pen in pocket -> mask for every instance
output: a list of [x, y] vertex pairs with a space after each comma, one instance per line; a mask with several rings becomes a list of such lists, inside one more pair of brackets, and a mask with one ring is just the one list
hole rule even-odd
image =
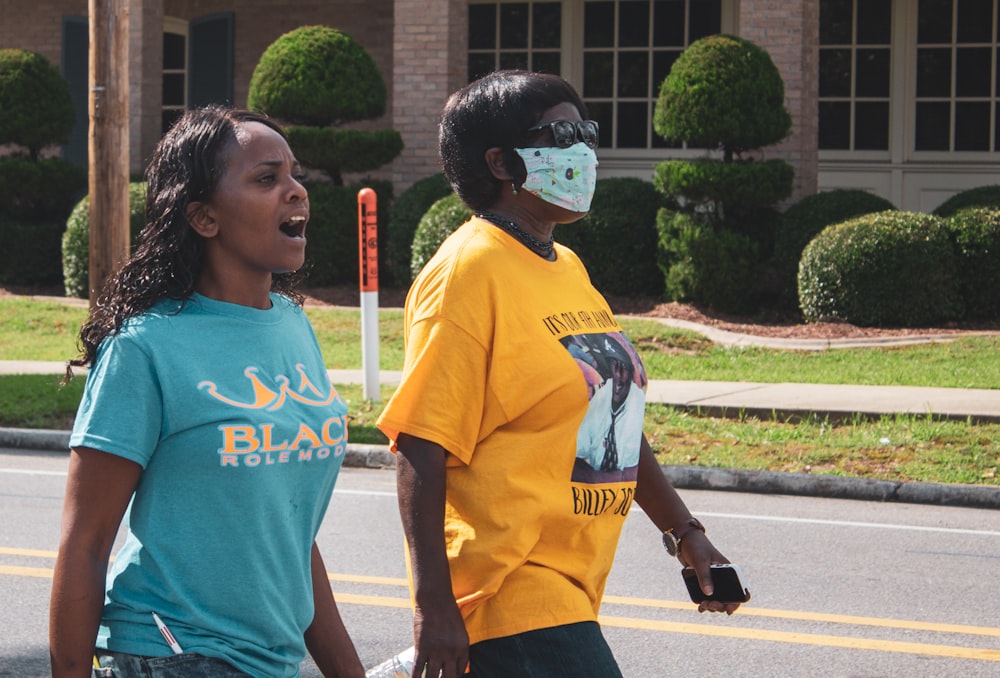
[[155, 622], [161, 634], [171, 649], [176, 654], [182, 654], [183, 650], [173, 635], [161, 619], [156, 612], [151, 612]]

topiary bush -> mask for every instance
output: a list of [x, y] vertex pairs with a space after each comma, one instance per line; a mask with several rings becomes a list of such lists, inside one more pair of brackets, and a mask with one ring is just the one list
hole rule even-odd
[[1000, 208], [966, 208], [957, 212], [945, 222], [958, 257], [958, 270], [959, 282], [965, 310], [965, 318], [972, 320], [1000, 320]]
[[61, 277], [60, 256], [60, 240], [64, 226], [63, 221], [45, 221], [33, 220], [29, 222], [13, 220], [0, 217], [0, 283], [33, 286], [54, 286], [59, 284]]
[[[63, 283], [66, 297], [89, 298], [89, 196], [85, 196], [75, 206], [65, 224], [65, 231], [61, 238]], [[146, 185], [145, 181], [134, 181], [129, 183], [129, 213], [130, 243], [134, 244], [136, 237], [145, 225]]]
[[[317, 287], [344, 284], [359, 284], [358, 213], [357, 194], [366, 184], [376, 192], [379, 223], [392, 204], [392, 188], [389, 182], [371, 181], [364, 184], [338, 186], [327, 183], [316, 183], [308, 185], [310, 210], [310, 218], [306, 233], [307, 242], [306, 253], [308, 272], [308, 285]], [[383, 263], [386, 237], [384, 228], [379, 227], [379, 261], [381, 269]]]
[[[669, 160], [656, 167], [654, 181], [669, 203], [690, 214], [682, 220], [670, 209], [657, 220], [661, 246], [660, 261], [666, 277], [667, 298], [693, 301], [743, 313], [756, 311], [763, 298], [764, 262], [771, 256], [776, 221], [774, 205], [791, 195], [795, 170], [783, 160], [760, 161], [743, 154], [782, 140], [791, 130], [791, 117], [784, 105], [784, 87], [779, 73], [767, 52], [748, 40], [728, 35], [713, 35], [693, 42], [676, 60], [661, 87], [654, 113], [654, 130], [669, 142], [682, 142], [721, 152], [721, 160], [706, 158], [689, 161]], [[717, 284], [705, 276], [714, 268], [720, 270], [729, 282]], [[741, 290], [730, 282], [757, 275], [753, 285]], [[760, 261], [746, 260], [751, 251]]]
[[420, 220], [413, 238], [411, 264], [411, 274], [414, 279], [423, 267], [436, 252], [445, 239], [472, 217], [473, 213], [456, 194], [452, 194], [436, 201], [428, 210]]
[[0, 49], [0, 144], [16, 144], [27, 148], [31, 158], [36, 161], [40, 152], [46, 146], [65, 143], [72, 129], [74, 121], [74, 112], [68, 85], [53, 64], [40, 54], [22, 49]]
[[0, 216], [27, 222], [39, 220], [51, 223], [65, 221], [74, 206], [87, 191], [87, 169], [60, 158], [51, 158], [35, 161], [24, 157], [8, 156], [0, 158]]
[[668, 141], [685, 141], [692, 145], [722, 150], [727, 161], [746, 151], [774, 144], [786, 137], [791, 129], [791, 117], [784, 105], [784, 88], [781, 76], [767, 52], [749, 40], [730, 35], [721, 34], [706, 37], [691, 43], [677, 59], [661, 86], [654, 113], [654, 130]]
[[827, 226], [862, 215], [896, 209], [890, 201], [866, 191], [854, 189], [839, 189], [817, 193], [806, 197], [787, 209], [780, 218], [776, 229], [773, 259], [778, 288], [776, 294], [781, 307], [788, 309], [798, 309], [797, 272], [801, 255], [807, 244]]
[[802, 254], [798, 277], [798, 286], [801, 310], [807, 321], [841, 320], [861, 326], [893, 326], [916, 327], [956, 320], [962, 317], [963, 308], [955, 253], [947, 229], [942, 220], [932, 215], [895, 211], [885, 211], [860, 217], [828, 227], [811, 241]]
[[408, 287], [411, 281], [411, 249], [415, 233], [421, 218], [437, 200], [452, 194], [451, 186], [443, 173], [437, 173], [417, 181], [404, 191], [394, 203], [387, 222], [386, 266], [393, 284], [399, 287]]
[[573, 223], [558, 226], [555, 232], [557, 240], [574, 250], [586, 266], [594, 286], [603, 293], [624, 296], [660, 296], [665, 285], [656, 260], [657, 232], [656, 227], [657, 212], [663, 201], [662, 197], [650, 182], [635, 178], [603, 178], [598, 180], [590, 212], [582, 219]]
[[288, 131], [290, 146], [303, 165], [325, 171], [336, 185], [343, 185], [342, 172], [361, 172], [378, 168], [394, 159], [403, 149], [402, 135], [392, 130], [379, 131], [339, 130], [330, 128], [351, 122], [378, 118], [386, 112], [387, 88], [375, 62], [363, 47], [344, 32], [325, 26], [304, 26], [281, 36], [266, 49], [252, 75], [248, 93], [248, 108], [292, 124]]
[[948, 199], [934, 210], [933, 214], [942, 217], [951, 217], [959, 211], [971, 207], [1000, 208], [1000, 185], [987, 185], [963, 191]]
[[763, 267], [755, 242], [747, 236], [728, 230], [717, 230], [690, 213], [660, 209], [657, 218], [658, 244], [658, 263], [665, 279], [665, 293], [668, 298], [679, 301], [692, 301], [723, 312], [744, 313], [757, 310], [760, 306], [763, 287]]

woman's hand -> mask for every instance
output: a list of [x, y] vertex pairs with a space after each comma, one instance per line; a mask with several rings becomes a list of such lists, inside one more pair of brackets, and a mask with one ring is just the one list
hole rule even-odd
[[[704, 533], [699, 530], [693, 529], [686, 534], [681, 542], [678, 558], [682, 565], [694, 569], [702, 592], [710, 596], [714, 590], [710, 566], [714, 564], [723, 564], [731, 562], [717, 550]], [[740, 606], [740, 602], [731, 602], [727, 603], [711, 600], [706, 600], [699, 603], [698, 612], [725, 612], [729, 615], [733, 614]]]
[[418, 603], [414, 611], [415, 667], [414, 675], [423, 675], [418, 668], [426, 666], [426, 675], [447, 678], [456, 678], [464, 674], [469, 662], [469, 640], [465, 626], [457, 605], [449, 592], [438, 601], [422, 605]]

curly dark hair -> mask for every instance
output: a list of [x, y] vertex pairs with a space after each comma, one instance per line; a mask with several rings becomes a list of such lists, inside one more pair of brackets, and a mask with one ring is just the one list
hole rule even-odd
[[[80, 357], [67, 363], [67, 379], [72, 377], [72, 367], [93, 366], [101, 341], [119, 331], [127, 320], [144, 312], [163, 299], [187, 300], [195, 290], [203, 264], [204, 239], [189, 226], [187, 211], [190, 203], [210, 201], [225, 170], [226, 148], [235, 141], [237, 128], [247, 123], [260, 123], [274, 130], [287, 140], [285, 133], [275, 122], [262, 115], [248, 111], [213, 105], [188, 111], [179, 118], [158, 144], [146, 171], [147, 191], [146, 224], [137, 237], [135, 248], [127, 262], [107, 280], [79, 335]], [[304, 297], [295, 289], [304, 276], [302, 270], [273, 276], [272, 291], [281, 293], [301, 305]]]
[[502, 182], [494, 177], [485, 161], [485, 151], [496, 146], [504, 150], [504, 161], [518, 186], [525, 180], [526, 172], [523, 162], [513, 149], [527, 141], [527, 130], [536, 124], [545, 111], [561, 103], [572, 103], [585, 118], [588, 110], [578, 93], [567, 81], [556, 75], [518, 70], [504, 70], [491, 73], [473, 82], [451, 95], [442, 111], [439, 129], [439, 150], [444, 172], [457, 195], [473, 210], [489, 209], [500, 197]]

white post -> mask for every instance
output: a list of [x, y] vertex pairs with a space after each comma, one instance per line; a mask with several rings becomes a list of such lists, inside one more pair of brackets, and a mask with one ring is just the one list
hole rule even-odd
[[363, 370], [363, 398], [375, 402], [380, 402], [379, 328], [378, 287], [377, 209], [377, 195], [372, 189], [365, 187], [358, 192], [359, 220], [359, 268], [362, 354]]

